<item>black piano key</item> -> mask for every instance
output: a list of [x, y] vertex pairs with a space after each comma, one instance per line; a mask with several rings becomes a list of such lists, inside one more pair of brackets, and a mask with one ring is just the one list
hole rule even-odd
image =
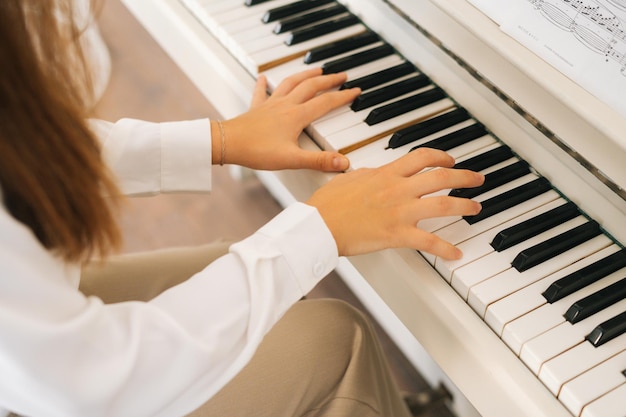
[[397, 131], [391, 137], [388, 144], [388, 148], [394, 149], [405, 145], [432, 134], [436, 133], [466, 120], [470, 118], [469, 113], [463, 108], [458, 108], [444, 114], [429, 119]]
[[597, 222], [592, 220], [586, 223], [552, 238], [546, 241], [524, 250], [518, 254], [512, 262], [512, 266], [520, 272], [522, 272], [558, 255], [588, 240], [601, 234], [602, 232]]
[[244, 4], [249, 7], [252, 6], [264, 3], [272, 0], [245, 0]]
[[[587, 335], [585, 339], [589, 341], [593, 346], [598, 347], [611, 340], [625, 333], [626, 333], [626, 311], [600, 324], [592, 330], [589, 335]], [[622, 373], [626, 377], [626, 369]]]
[[465, 169], [478, 172], [514, 157], [514, 154], [508, 146], [504, 145], [490, 150], [455, 164], [454, 168], [459, 169]]
[[612, 284], [575, 302], [569, 307], [564, 316], [567, 321], [573, 324], [577, 323], [594, 314], [626, 298], [626, 278], [624, 278]]
[[416, 67], [414, 65], [407, 61], [392, 67], [348, 81], [341, 86], [340, 89], [348, 89], [357, 87], [365, 90], [381, 85], [417, 71]]
[[626, 248], [621, 250], [595, 262], [556, 281], [549, 286], [542, 294], [548, 303], [553, 303], [581, 289], [626, 266]]
[[380, 40], [380, 38], [375, 32], [367, 31], [360, 34], [324, 45], [314, 48], [307, 52], [304, 58], [304, 63], [309, 64], [321, 61], [346, 52], [371, 44]]
[[322, 66], [322, 71], [324, 74], [339, 73], [350, 69], [373, 61], [393, 54], [395, 53], [395, 49], [389, 44], [385, 44], [363, 51], [356, 53], [352, 55], [326, 62]]
[[479, 138], [487, 134], [486, 130], [482, 124], [477, 123], [464, 128], [463, 128], [427, 142], [416, 146], [410, 149], [410, 151], [420, 148], [432, 148], [446, 151]]
[[301, 0], [283, 6], [274, 8], [267, 11], [265, 13], [262, 17], [262, 22], [268, 23], [304, 12], [324, 5], [335, 1], [333, 0]]
[[473, 198], [523, 176], [531, 172], [528, 163], [524, 161], [519, 161], [485, 175], [484, 183], [480, 186], [471, 188], [464, 188], [454, 189], [450, 191], [449, 195], [454, 197], [467, 198]]
[[425, 74], [420, 74], [372, 91], [362, 94], [354, 100], [350, 107], [354, 111], [359, 111], [376, 105], [424, 87], [431, 84], [430, 79]]
[[380, 107], [373, 109], [366, 118], [365, 121], [369, 126], [388, 120], [392, 118], [440, 100], [446, 98], [447, 96], [444, 91], [437, 87], [432, 89]]
[[310, 40], [342, 29], [356, 24], [360, 23], [359, 19], [354, 15], [351, 14], [346, 16], [322, 22], [318, 24], [295, 30], [288, 34], [284, 43], [289, 46]]
[[332, 17], [346, 12], [347, 10], [345, 6], [337, 4], [329, 7], [307, 13], [286, 18], [281, 20], [274, 25], [273, 33], [278, 34], [285, 33]]
[[513, 226], [498, 232], [491, 242], [491, 246], [498, 252], [506, 249], [559, 225], [580, 215], [580, 212], [575, 204], [571, 202], [567, 203]]
[[481, 202], [482, 208], [478, 214], [473, 216], [463, 216], [463, 219], [471, 225], [497, 214], [505, 210], [530, 199], [550, 190], [552, 186], [544, 176], [496, 196]]

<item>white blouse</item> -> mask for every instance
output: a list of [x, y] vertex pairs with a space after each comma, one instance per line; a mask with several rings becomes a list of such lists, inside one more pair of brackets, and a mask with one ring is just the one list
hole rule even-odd
[[[250, 359], [264, 336], [289, 307], [309, 291], [336, 266], [338, 258], [335, 242], [317, 211], [311, 206], [296, 202], [250, 237], [232, 246], [229, 253], [187, 281], [168, 290], [149, 302], [126, 302], [106, 305], [96, 297], [85, 297], [78, 289], [79, 267], [61, 262], [40, 245], [30, 230], [15, 220], [0, 204], [0, 416], [12, 411], [21, 415], [53, 417], [182, 416], [202, 405], [238, 373]], [[180, 191], [209, 191], [211, 176], [211, 142], [209, 120], [157, 124], [126, 119], [113, 124], [100, 121], [93, 123], [103, 140], [105, 156], [118, 176], [123, 190], [130, 195]]]

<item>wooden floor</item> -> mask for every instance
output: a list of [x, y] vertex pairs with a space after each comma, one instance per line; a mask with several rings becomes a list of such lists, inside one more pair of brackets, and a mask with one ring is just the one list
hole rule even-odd
[[[211, 195], [175, 194], [130, 199], [125, 207], [121, 221], [125, 239], [124, 251], [131, 252], [167, 247], [202, 244], [221, 238], [239, 239], [247, 236], [280, 212], [281, 208], [255, 177], [241, 182], [231, 179], [227, 167], [214, 168], [213, 189]], [[109, 85], [96, 109], [96, 116], [112, 122], [125, 116], [158, 122], [163, 121], [184, 120], [216, 116], [215, 110], [121, 4], [118, 0], [107, 0], [99, 17], [100, 29], [110, 51], [113, 65]], [[429, 388], [424, 380], [413, 368], [379, 327], [379, 334], [393, 371], [401, 388], [406, 391], [415, 392]], [[343, 299], [362, 309], [361, 305], [337, 275], [333, 272], [308, 297], [333, 297]], [[452, 414], [444, 407], [438, 407], [422, 415], [426, 417], [448, 417]]]

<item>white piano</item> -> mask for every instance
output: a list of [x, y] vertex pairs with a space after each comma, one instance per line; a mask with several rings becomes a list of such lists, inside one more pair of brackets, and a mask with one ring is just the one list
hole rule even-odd
[[[424, 222], [423, 226], [459, 243], [466, 255], [462, 261], [449, 263], [409, 250], [391, 250], [342, 260], [337, 271], [391, 335], [399, 347], [433, 385], [443, 382], [454, 395], [453, 409], [458, 416], [517, 417], [626, 416], [626, 348], [623, 250], [620, 242], [626, 243], [626, 119], [501, 31], [495, 23], [466, 0], [347, 0], [319, 3], [314, 9], [298, 11], [299, 17], [317, 12], [331, 32], [286, 47], [286, 38], [307, 37], [307, 31], [272, 34], [275, 23], [260, 23], [267, 10], [291, 5], [295, 0], [273, 0], [247, 7], [242, 0], [122, 0], [226, 119], [246, 111], [257, 74], [264, 72], [273, 84], [283, 75], [304, 67], [303, 53], [328, 51], [321, 46], [358, 37], [346, 51], [313, 64], [337, 65], [336, 59], [365, 53], [364, 65], [348, 69], [350, 81], [391, 68], [405, 72], [407, 63], [413, 69], [363, 90], [371, 104], [359, 110], [343, 109], [310, 126], [301, 137], [302, 146], [344, 150], [355, 166], [376, 166], [414, 148], [442, 143], [462, 164], [485, 160], [486, 151], [506, 154], [490, 166], [472, 165], [491, 175], [493, 186], [475, 197], [498, 213], [484, 220], [455, 218]], [[281, 204], [304, 200], [331, 175], [307, 171], [256, 172]], [[398, 130], [414, 141], [384, 149]], [[491, 243], [496, 236], [505, 243], [496, 251]], [[373, 91], [396, 85], [400, 93]], [[515, 204], [506, 205], [528, 191], [529, 195]], [[378, 118], [374, 124], [363, 123], [366, 117]], [[435, 131], [433, 118], [444, 123]], [[292, 23], [279, 13], [281, 24]], [[561, 292], [550, 285], [558, 280]], [[548, 302], [547, 293], [559, 295]], [[402, 101], [403, 111], [393, 104]], [[568, 246], [562, 239], [577, 241]]]

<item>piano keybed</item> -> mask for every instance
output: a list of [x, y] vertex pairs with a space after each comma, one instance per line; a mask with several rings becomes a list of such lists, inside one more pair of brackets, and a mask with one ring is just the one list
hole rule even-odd
[[305, 129], [320, 147], [345, 153], [351, 160], [351, 169], [380, 166], [418, 147], [437, 147], [456, 157], [457, 166], [480, 171], [486, 175], [485, 185], [475, 190], [447, 190], [443, 192], [473, 198], [484, 205], [479, 216], [438, 218], [423, 221], [418, 226], [458, 245], [465, 254], [459, 261], [445, 261], [423, 252], [423, 257], [561, 403], [572, 415], [589, 417], [626, 415], [626, 252], [621, 245], [520, 156], [450, 96], [417, 67], [341, 5], [333, 1], [260, 0], [249, 6], [234, 0], [180, 0], [254, 77], [264, 73], [272, 90], [285, 76], [312, 66], [320, 66], [327, 72], [347, 71], [348, 86], [361, 85], [363, 92], [353, 105], [334, 110]]

